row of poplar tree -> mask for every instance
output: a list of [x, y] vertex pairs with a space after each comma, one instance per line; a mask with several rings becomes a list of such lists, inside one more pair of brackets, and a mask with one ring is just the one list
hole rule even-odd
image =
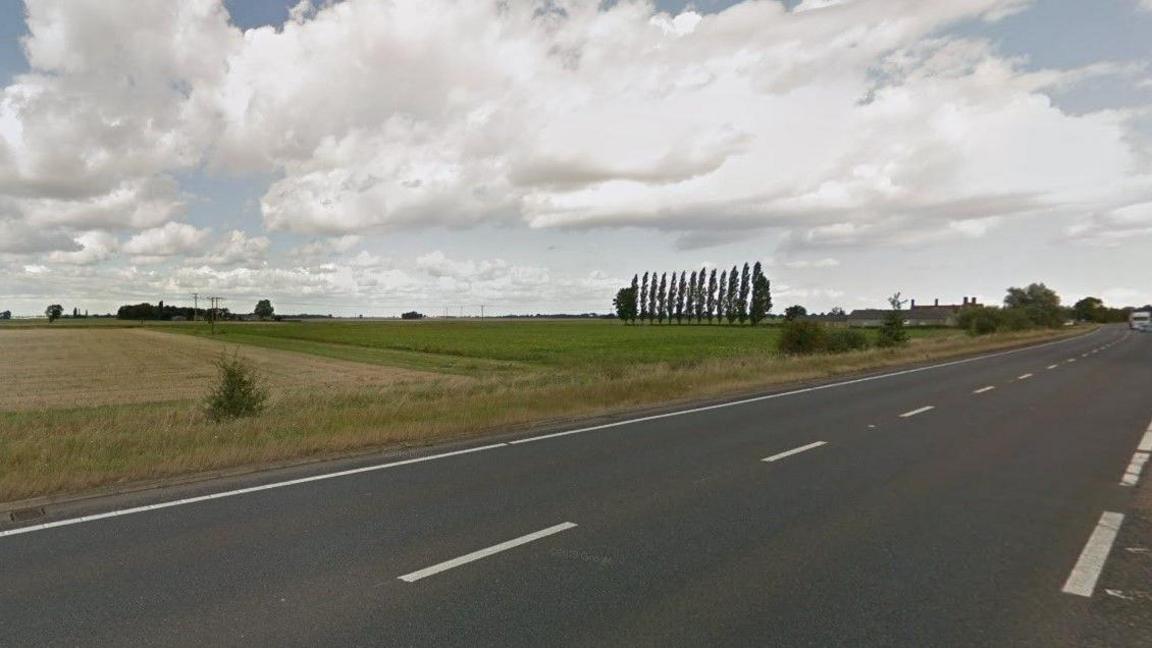
[[717, 276], [717, 269], [686, 272], [661, 273], [658, 277], [656, 272], [634, 275], [631, 285], [618, 291], [614, 303], [617, 317], [627, 323], [644, 322], [652, 323], [717, 322], [757, 324], [766, 317], [772, 306], [769, 280], [764, 276], [760, 261], [751, 266], [745, 262], [741, 271], [737, 265]]

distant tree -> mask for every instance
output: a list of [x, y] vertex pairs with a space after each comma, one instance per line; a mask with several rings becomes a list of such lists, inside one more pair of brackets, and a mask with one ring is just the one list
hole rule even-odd
[[697, 276], [697, 285], [695, 305], [694, 310], [697, 323], [701, 323], [704, 317], [707, 298], [706, 274], [706, 268], [702, 266]]
[[1008, 289], [1003, 303], [1008, 309], [1021, 311], [1034, 325], [1041, 326], [1057, 327], [1062, 325], [1064, 320], [1064, 314], [1060, 306], [1060, 298], [1056, 292], [1041, 283], [1033, 283], [1024, 288], [1013, 287]]
[[676, 314], [676, 306], [678, 297], [678, 276], [676, 272], [673, 272], [670, 279], [669, 284], [667, 307], [668, 322], [671, 323]]
[[10, 320], [11, 318], [11, 312], [10, 310], [6, 310], [4, 311], [0, 311], [0, 320]]
[[697, 318], [696, 314], [699, 295], [698, 284], [698, 275], [696, 271], [692, 271], [688, 280], [688, 292], [686, 300], [685, 315], [688, 319], [690, 323]]
[[1107, 309], [1101, 299], [1094, 297], [1085, 297], [1074, 304], [1072, 311], [1075, 318], [1082, 321], [1093, 322], [1104, 322], [1109, 320]]
[[886, 313], [877, 335], [877, 346], [888, 348], [906, 345], [909, 337], [904, 325], [904, 318], [903, 305], [906, 301], [901, 299], [901, 293], [897, 292], [888, 300], [891, 307], [890, 311]]
[[838, 306], [834, 306], [829, 312], [829, 316], [830, 315], [837, 317], [842, 317], [846, 314], [843, 308]]
[[632, 288], [632, 314], [629, 320], [630, 323], [634, 323], [639, 314], [639, 292], [638, 275], [634, 274], [630, 287]]
[[749, 297], [751, 285], [750, 265], [745, 261], [741, 273], [740, 284], [737, 302], [737, 317], [742, 325], [747, 321], [749, 314]]
[[616, 315], [619, 319], [627, 324], [634, 322], [636, 318], [637, 302], [636, 294], [638, 290], [636, 286], [623, 287], [618, 291], [613, 303]]
[[684, 276], [684, 271], [680, 270], [680, 285], [676, 287], [676, 324], [684, 324], [684, 302], [687, 301], [688, 285], [688, 278]]
[[643, 276], [639, 300], [640, 300], [639, 315], [642, 322], [649, 319], [648, 297], [649, 289], [649, 273], [645, 272]]
[[739, 316], [738, 304], [739, 292], [740, 289], [739, 284], [738, 267], [734, 264], [728, 275], [728, 283], [726, 293], [725, 315], [729, 324], [733, 324]]
[[727, 271], [721, 271], [719, 279], [716, 300], [716, 318], [718, 323], [723, 323], [726, 314], [727, 296], [727, 283], [728, 285]]
[[401, 319], [406, 320], [417, 320], [424, 319], [425, 315], [416, 311], [409, 311], [401, 314]]
[[749, 316], [752, 326], [756, 325], [765, 318], [770, 311], [772, 305], [769, 280], [764, 275], [759, 261], [754, 264], [752, 272], [752, 285]]
[[707, 293], [705, 297], [705, 315], [709, 324], [712, 323], [715, 313], [717, 300], [716, 297], [718, 283], [717, 280], [717, 271], [714, 267], [709, 274], [707, 289]]
[[269, 299], [259, 300], [254, 310], [254, 314], [262, 320], [272, 317], [274, 313], [274, 309]]
[[72, 312], [72, 317], [74, 318], [78, 318], [79, 314], [78, 308], [74, 307], [73, 311]]
[[651, 278], [651, 282], [649, 292], [649, 300], [648, 317], [649, 323], [654, 322], [657, 316], [657, 296], [658, 288], [657, 284], [656, 273], [652, 271]]
[[45, 312], [50, 324], [61, 317], [63, 313], [63, 309], [61, 305], [57, 304], [52, 304], [46, 308]]
[[657, 319], [659, 323], [663, 324], [664, 320], [667, 315], [668, 296], [667, 279], [667, 273], [662, 273], [657, 295]]
[[796, 319], [807, 315], [807, 309], [801, 305], [797, 304], [785, 308], [784, 315], [785, 320], [790, 321], [796, 320]]

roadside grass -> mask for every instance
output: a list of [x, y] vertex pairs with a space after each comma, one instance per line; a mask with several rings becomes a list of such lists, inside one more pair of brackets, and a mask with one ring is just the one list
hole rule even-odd
[[[214, 425], [205, 417], [200, 400], [0, 413], [0, 502], [235, 468], [336, 456], [386, 447], [426, 444], [581, 417], [623, 413], [641, 407], [674, 404], [760, 391], [784, 383], [829, 377], [912, 362], [936, 360], [1066, 335], [1074, 331], [1037, 331], [975, 338], [953, 334], [919, 335], [908, 348], [786, 358], [773, 353], [739, 353], [709, 358], [682, 350], [692, 346], [677, 340], [668, 360], [655, 362], [595, 362], [608, 356], [595, 346], [573, 342], [587, 362], [574, 369], [556, 369], [494, 374], [467, 381], [437, 381], [311, 393], [297, 390], [272, 393], [266, 412], [247, 419]], [[436, 348], [469, 348], [469, 342], [445, 341]], [[538, 347], [518, 352], [522, 358], [543, 353]], [[763, 345], [771, 334], [743, 330], [759, 337]], [[651, 357], [643, 351], [625, 354], [626, 358]], [[563, 357], [563, 349], [544, 358]], [[732, 347], [744, 346], [722, 336]]]

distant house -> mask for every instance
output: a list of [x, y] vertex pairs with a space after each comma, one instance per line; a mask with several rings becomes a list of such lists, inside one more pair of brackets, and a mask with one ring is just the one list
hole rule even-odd
[[[914, 299], [910, 303], [908, 309], [904, 311], [906, 326], [926, 326], [955, 327], [959, 325], [959, 314], [965, 309], [980, 306], [975, 297], [964, 297], [961, 304], [949, 304], [941, 305], [937, 298], [932, 305], [917, 305]], [[848, 325], [852, 327], [879, 327], [890, 310], [886, 309], [859, 309], [851, 312], [847, 318]]]
[[858, 309], [852, 311], [847, 318], [848, 327], [879, 327], [883, 322], [885, 317], [890, 311], [887, 309]]

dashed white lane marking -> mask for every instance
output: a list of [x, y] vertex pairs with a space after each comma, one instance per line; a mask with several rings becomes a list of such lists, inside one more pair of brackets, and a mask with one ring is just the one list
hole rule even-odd
[[1019, 376], [1018, 376], [1017, 380], [1025, 380], [1030, 378], [1034, 375], [1031, 373], [1026, 373]]
[[1091, 535], [1070, 575], [1062, 589], [1064, 593], [1087, 597], [1091, 597], [1124, 518], [1123, 514], [1112, 512], [1104, 512]]
[[971, 393], [976, 394], [980, 394], [988, 392], [997, 388], [994, 386], [987, 386], [975, 390]]
[[1150, 423], [1138, 447], [1138, 451], [1152, 452], [1152, 423]]
[[1065, 361], [1068, 363], [1072, 363], [1076, 362], [1076, 359], [1074, 358], [1070, 358]]
[[398, 579], [410, 583], [462, 565], [476, 561], [487, 557], [545, 537], [576, 527], [575, 523], [565, 522], [554, 526], [510, 540], [407, 574], [398, 577]]
[[763, 462], [773, 462], [778, 461], [787, 457], [811, 450], [821, 446], [826, 445], [826, 441], [818, 441], [783, 452], [762, 459]]
[[1054, 364], [1047, 366], [1047, 369], [1050, 370], [1057, 368], [1058, 368], [1059, 365], [1057, 364]]
[[910, 411], [900, 414], [900, 417], [905, 418], [911, 417], [935, 409], [935, 406], [926, 406]]
[[1143, 469], [1150, 456], [1148, 452], [1137, 451], [1133, 456], [1120, 483], [1123, 486], [1135, 486], [1138, 482]]

